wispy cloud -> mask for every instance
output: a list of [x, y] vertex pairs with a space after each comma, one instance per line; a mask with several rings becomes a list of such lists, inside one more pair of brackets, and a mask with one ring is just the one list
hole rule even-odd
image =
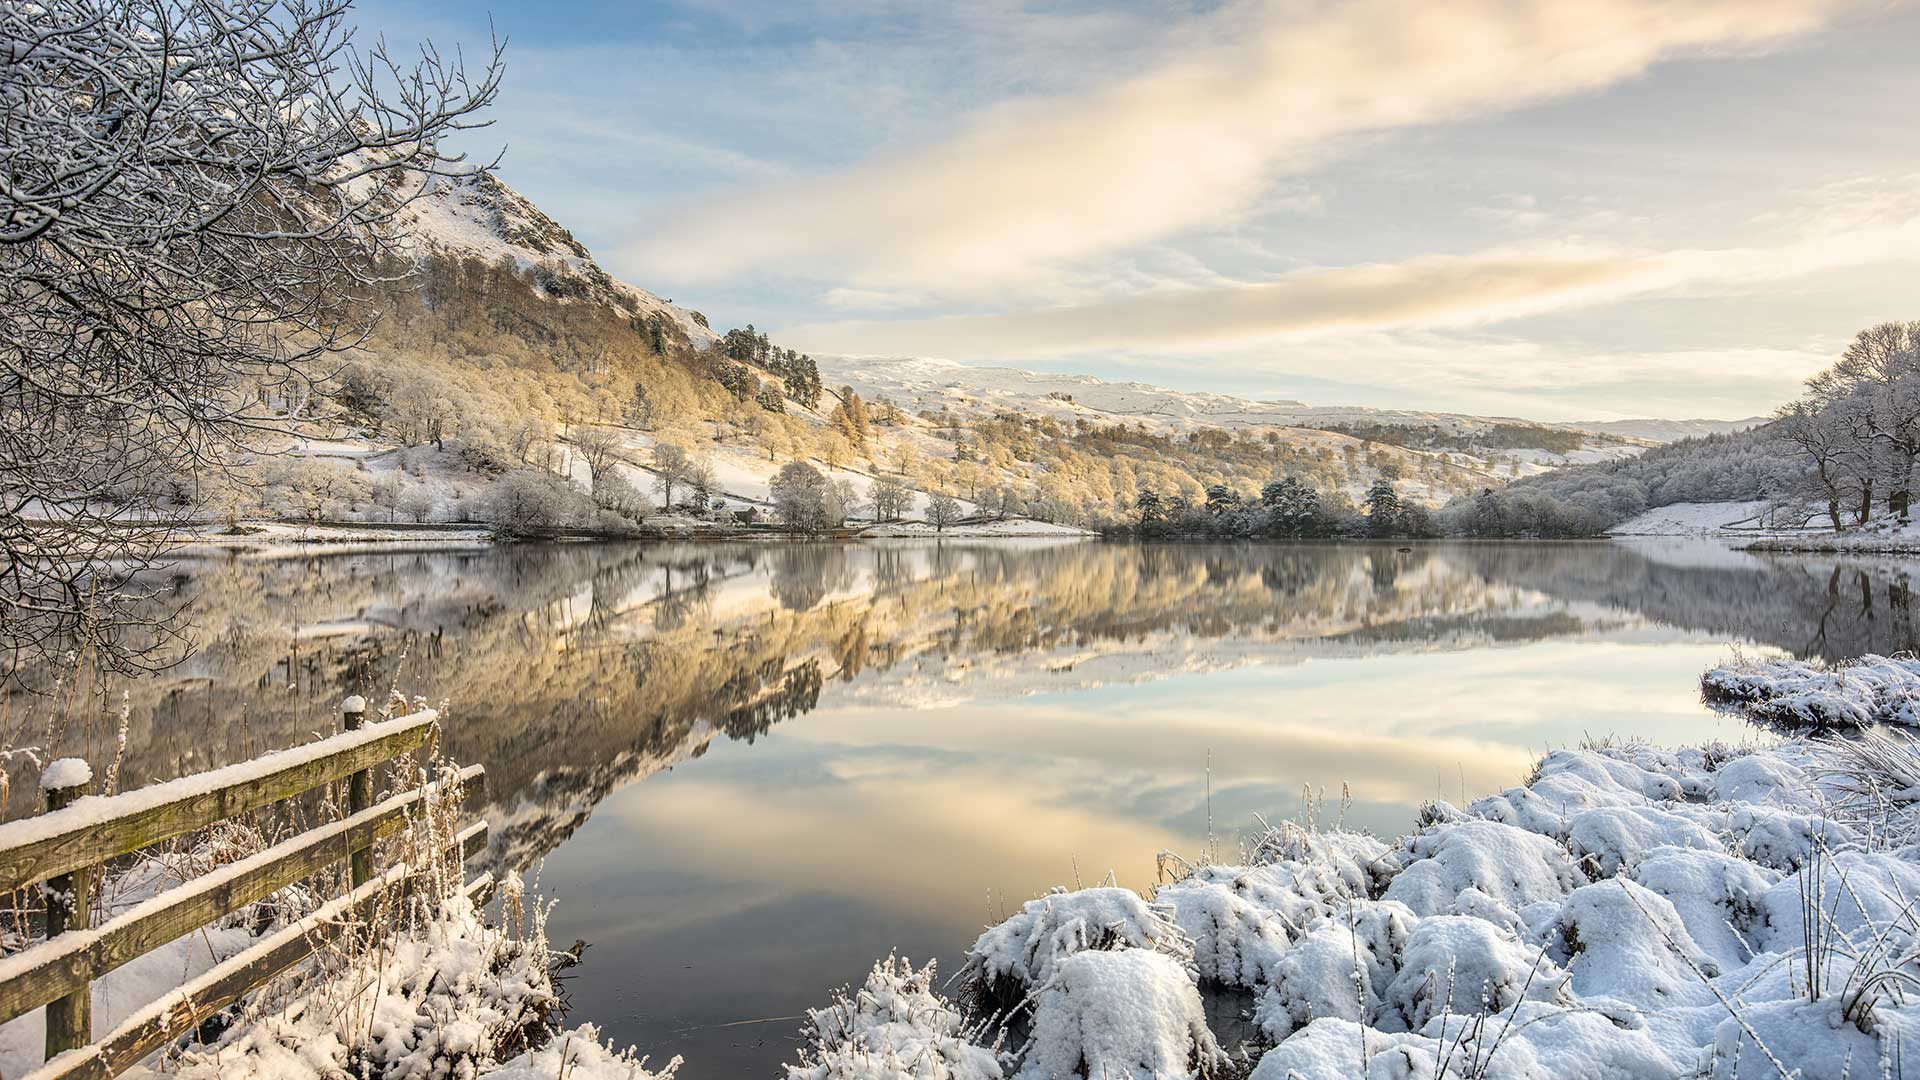
[[[1076, 260], [1199, 228], [1227, 225], [1284, 173], [1311, 165], [1351, 136], [1456, 120], [1611, 85], [1670, 57], [1763, 46], [1822, 25], [1849, 0], [1700, 0], [1680, 5], [1647, 0], [1481, 0], [1416, 6], [1384, 0], [1328, 5], [1263, 0], [1233, 4], [1210, 17], [1208, 34], [1185, 35], [1224, 43], [1189, 48], [1152, 71], [1079, 96], [1002, 103], [978, 115], [955, 136], [824, 176], [767, 185], [679, 207], [616, 258], [618, 264], [648, 277], [690, 282], [774, 270], [861, 286], [976, 287], [1017, 278], [1036, 265]], [[1614, 268], [1574, 263], [1553, 268], [1561, 287], [1588, 288], [1612, 278]], [[1482, 267], [1480, 287], [1501, 291], [1501, 268]]]
[[966, 359], [1068, 353], [1100, 348], [1189, 349], [1250, 340], [1369, 330], [1478, 326], [1648, 294], [1734, 288], [1840, 268], [1920, 256], [1920, 216], [1900, 222], [1834, 233], [1776, 247], [1662, 252], [1511, 248], [1461, 256], [1425, 256], [1397, 262], [1297, 271], [1269, 281], [1170, 291], [1039, 310], [894, 321], [851, 321], [791, 327], [782, 336], [816, 352], [905, 353]]

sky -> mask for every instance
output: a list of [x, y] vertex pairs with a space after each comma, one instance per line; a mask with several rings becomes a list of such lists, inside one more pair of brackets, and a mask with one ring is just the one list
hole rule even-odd
[[1771, 411], [1866, 325], [1920, 316], [1920, 149], [1911, 118], [1920, 94], [1920, 4], [1875, 0], [1488, 0], [1091, 3], [680, 0], [649, 4], [365, 0], [358, 9], [364, 32], [478, 50], [496, 33], [507, 40], [507, 75], [492, 127], [463, 137], [478, 157], [504, 150], [499, 174], [576, 234], [614, 275], [703, 312], [717, 329], [752, 323], [778, 343], [818, 354], [901, 355], [1089, 374], [1256, 398], [1571, 419], [1743, 417]]

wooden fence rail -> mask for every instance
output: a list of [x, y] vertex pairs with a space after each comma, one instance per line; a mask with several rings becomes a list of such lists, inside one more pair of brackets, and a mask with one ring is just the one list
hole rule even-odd
[[[368, 724], [362, 699], [350, 697], [343, 707], [345, 733], [301, 747], [115, 796], [81, 796], [88, 770], [50, 769], [45, 814], [0, 825], [0, 891], [15, 891], [43, 881], [47, 904], [46, 939], [0, 960], [0, 1024], [45, 1006], [47, 1064], [31, 1075], [38, 1080], [107, 1080], [339, 937], [347, 925], [405, 891], [426, 868], [401, 863], [376, 871], [373, 857], [377, 843], [404, 830], [430, 798], [457, 786], [469, 797], [484, 780], [484, 769], [475, 765], [372, 804], [372, 768], [427, 744], [438, 718], [432, 710]], [[90, 1000], [93, 980], [343, 860], [349, 862], [349, 891], [128, 1018], [98, 1042], [92, 1040]], [[347, 817], [300, 832], [252, 856], [222, 866], [90, 925], [89, 891], [101, 880], [107, 861], [343, 779], [347, 779]], [[455, 865], [486, 848], [487, 825], [480, 821], [462, 829], [445, 852]], [[493, 880], [486, 874], [466, 887], [479, 900], [490, 893]]]

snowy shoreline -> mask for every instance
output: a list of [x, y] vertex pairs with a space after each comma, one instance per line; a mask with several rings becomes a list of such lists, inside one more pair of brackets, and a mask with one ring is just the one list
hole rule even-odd
[[[1904, 995], [1920, 964], [1920, 927], [1910, 914], [1920, 886], [1917, 860], [1920, 748], [1882, 730], [1843, 740], [1792, 738], [1771, 747], [1607, 745], [1549, 752], [1526, 783], [1461, 807], [1429, 802], [1412, 832], [1395, 840], [1281, 824], [1248, 846], [1233, 865], [1185, 866], [1149, 897], [1113, 887], [1053, 891], [978, 938], [953, 998], [889, 957], [861, 989], [812, 1014], [812, 1044], [789, 1077], [911, 1076], [977, 1080], [1044, 1080], [1072, 1076], [1297, 1080], [1483, 1078], [1836, 1077], [1893, 1074], [1920, 1006]], [[1221, 989], [1254, 995], [1252, 1041], [1225, 1048], [1205, 1023], [1204, 995]], [[991, 1019], [1010, 1008], [1017, 1021], [1001, 1029]]]
[[357, 553], [363, 551], [420, 551], [481, 549], [509, 543], [630, 542], [805, 542], [904, 539], [955, 539], [1082, 540], [1097, 539], [1099, 535], [1088, 530], [1029, 519], [1012, 519], [947, 526], [943, 531], [919, 521], [872, 524], [845, 531], [816, 535], [770, 528], [733, 529], [710, 526], [657, 526], [628, 535], [574, 531], [527, 540], [501, 538], [489, 525], [409, 524], [243, 522], [239, 532], [211, 528], [186, 535], [174, 550], [179, 554], [232, 552]]

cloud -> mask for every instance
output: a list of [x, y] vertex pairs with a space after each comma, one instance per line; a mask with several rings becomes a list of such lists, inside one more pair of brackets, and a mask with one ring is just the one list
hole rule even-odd
[[1078, 96], [1005, 102], [982, 112], [955, 136], [819, 177], [766, 185], [680, 207], [615, 259], [621, 267], [689, 283], [775, 269], [870, 286], [974, 287], [1020, 276], [1036, 264], [1076, 260], [1194, 229], [1228, 225], [1282, 174], [1311, 165], [1350, 137], [1479, 115], [1614, 84], [1668, 57], [1759, 47], [1820, 26], [1849, 0], [1701, 0], [1679, 5], [1651, 0], [1483, 0], [1419, 5], [1377, 0], [1332, 5], [1266, 0], [1233, 4], [1210, 17], [1206, 45], [1188, 48], [1154, 70]]
[[1567, 308], [1589, 306], [1647, 294], [1718, 288], [1737, 289], [1826, 270], [1920, 256], [1920, 216], [1892, 224], [1833, 233], [1775, 247], [1658, 252], [1507, 248], [1466, 255], [1424, 256], [1397, 262], [1295, 271], [1270, 281], [1168, 291], [1030, 311], [890, 321], [851, 321], [790, 327], [781, 336], [813, 352], [905, 354], [972, 359], [1070, 353], [1103, 348], [1190, 349], [1243, 341], [1369, 330], [1482, 326]]

